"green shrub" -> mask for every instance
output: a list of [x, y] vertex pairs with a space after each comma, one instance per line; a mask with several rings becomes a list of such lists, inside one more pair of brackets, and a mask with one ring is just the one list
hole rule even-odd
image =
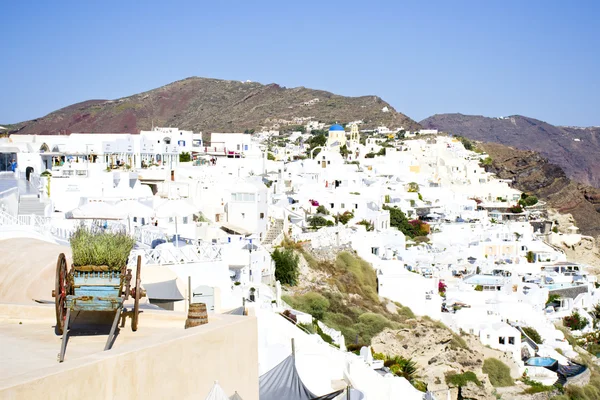
[[327, 210], [325, 206], [321, 205], [319, 205], [316, 210], [317, 213], [325, 215], [329, 215], [329, 211]]
[[488, 358], [484, 360], [482, 371], [488, 375], [491, 384], [496, 387], [500, 387], [513, 386], [514, 382], [510, 374], [510, 368], [500, 360], [493, 358]]
[[481, 285], [476, 285], [474, 289], [476, 291], [483, 291], [483, 286]]
[[299, 271], [298, 272], [299, 256], [291, 249], [284, 249], [283, 251], [279, 249], [275, 249], [271, 256], [275, 264], [275, 278], [283, 284], [294, 286], [297, 282]]
[[548, 298], [545, 305], [546, 305], [546, 307], [552, 304], [553, 303], [558, 301], [561, 297], [560, 295], [556, 294], [549, 294]]
[[482, 384], [478, 379], [474, 372], [468, 371], [461, 374], [457, 374], [456, 372], [450, 372], [445, 375], [445, 380], [447, 384], [453, 387], [461, 387], [466, 386], [468, 382], [472, 382], [479, 386]]
[[179, 161], [182, 162], [190, 162], [191, 160], [191, 156], [189, 152], [181, 152], [183, 153], [179, 154]]
[[327, 226], [331, 221], [319, 215], [315, 215], [317, 216], [310, 217], [308, 220], [309, 225], [313, 228], [319, 228], [317, 227]]
[[329, 307], [329, 301], [324, 296], [319, 293], [315, 292], [310, 292], [293, 298], [289, 298], [291, 302], [290, 305], [296, 309], [310, 314], [315, 318], [319, 320], [323, 319], [325, 313]]
[[533, 394], [542, 392], [546, 392], [556, 390], [556, 387], [552, 386], [548, 386], [544, 385], [540, 382], [532, 380], [528, 378], [523, 378], [522, 380], [525, 385], [531, 386], [523, 391], [526, 394]]
[[543, 344], [543, 340], [539, 334], [534, 328], [530, 327], [522, 327], [522, 329], [527, 336], [531, 339], [537, 344]]
[[572, 330], [581, 330], [587, 326], [588, 324], [588, 320], [583, 317], [576, 311], [574, 311], [571, 315], [563, 318], [563, 325], [567, 327]]
[[336, 221], [337, 223], [338, 221], [344, 225], [346, 225], [349, 221], [351, 219], [355, 216], [354, 215], [352, 212], [346, 211], [344, 213], [335, 215], [334, 218]]
[[276, 158], [275, 157], [271, 152], [268, 152], [267, 155], [267, 160], [275, 161]]
[[131, 251], [135, 243], [135, 239], [124, 232], [112, 232], [104, 230], [100, 228], [88, 228], [81, 224], [71, 237], [70, 242], [72, 251], [73, 265], [78, 267], [83, 266], [108, 266], [110, 270], [121, 270], [127, 263]]
[[357, 225], [361, 225], [365, 226], [366, 230], [369, 231], [373, 231], [374, 229], [374, 224], [369, 221], [365, 219], [363, 219], [357, 223]]
[[396, 356], [388, 357], [386, 356], [384, 360], [384, 366], [390, 369], [390, 370], [394, 375], [405, 378], [410, 382], [413, 383], [417, 376], [417, 372], [418, 368], [417, 364], [413, 360], [409, 358], [407, 359], [401, 356]]

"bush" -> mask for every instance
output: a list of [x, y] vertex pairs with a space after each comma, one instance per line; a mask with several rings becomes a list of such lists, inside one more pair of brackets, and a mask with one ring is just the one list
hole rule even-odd
[[355, 216], [354, 215], [352, 212], [346, 211], [342, 214], [338, 214], [333, 218], [337, 221], [336, 222], [338, 221], [344, 225], [346, 225], [349, 221], [351, 219]]
[[481, 291], [479, 292], [483, 291], [483, 286], [478, 284], [478, 285], [475, 286], [474, 290], [477, 291]]
[[466, 386], [468, 382], [474, 382], [476, 385], [481, 386], [481, 382], [478, 379], [474, 372], [468, 371], [461, 374], [458, 374], [454, 372], [450, 372], [445, 375], [445, 379], [447, 384], [453, 387], [461, 387]]
[[109, 270], [118, 271], [128, 264], [127, 263], [131, 251], [135, 243], [135, 239], [124, 232], [112, 232], [103, 230], [100, 228], [88, 228], [81, 224], [71, 237], [70, 241], [72, 252], [73, 265], [78, 267], [85, 266], [108, 266]]
[[361, 225], [365, 226], [366, 230], [369, 231], [373, 231], [374, 229], [374, 224], [369, 221], [365, 219], [363, 219], [357, 223], [357, 225]]
[[275, 264], [275, 278], [281, 282], [281, 284], [286, 284], [292, 286], [296, 285], [298, 277], [299, 271], [298, 272], [299, 256], [290, 249], [284, 249], [283, 251], [276, 249], [271, 256]]
[[530, 327], [522, 327], [522, 329], [527, 336], [531, 339], [537, 344], [543, 344], [543, 340], [539, 334], [534, 328]]
[[384, 366], [390, 369], [391, 372], [395, 375], [404, 378], [410, 382], [413, 383], [417, 375], [417, 364], [409, 358], [407, 359], [403, 357], [399, 356], [395, 356], [391, 357], [385, 357], [384, 362]]
[[329, 215], [329, 211], [327, 210], [325, 206], [321, 205], [319, 205], [316, 210], [317, 213], [325, 215]]
[[317, 319], [322, 320], [325, 312], [326, 312], [329, 306], [329, 301], [322, 295], [318, 293], [314, 292], [307, 292], [301, 299], [303, 311], [307, 312]]
[[482, 371], [488, 375], [491, 384], [496, 387], [500, 387], [513, 386], [514, 382], [510, 374], [510, 368], [500, 360], [493, 358], [489, 358], [484, 360]]
[[544, 385], [540, 382], [532, 380], [526, 377], [522, 379], [523, 383], [529, 386], [531, 386], [524, 391], [525, 394], [533, 394], [543, 392], [552, 391], [556, 389], [556, 387], [552, 386], [546, 386]]
[[275, 161], [276, 158], [275, 157], [271, 152], [268, 152], [267, 155], [267, 160]]
[[319, 215], [317, 215], [308, 219], [309, 224], [312, 228], [316, 228], [324, 226], [328, 226], [329, 223], [333, 224], [332, 222], [325, 218]]
[[191, 156], [189, 152], [181, 152], [183, 153], [179, 154], [179, 161], [182, 162], [190, 162], [191, 160]]
[[563, 318], [563, 325], [567, 327], [572, 330], [581, 330], [586, 327], [588, 323], [587, 319], [583, 318], [577, 311], [574, 311], [571, 315]]

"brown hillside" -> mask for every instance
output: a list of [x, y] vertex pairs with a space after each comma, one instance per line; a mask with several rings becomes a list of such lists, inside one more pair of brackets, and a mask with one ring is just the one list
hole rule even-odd
[[[198, 132], [242, 132], [248, 129], [259, 129], [264, 126], [270, 127], [277, 119], [291, 120], [295, 117], [309, 117], [325, 123], [345, 123], [360, 119], [365, 122], [365, 127], [374, 127], [381, 125], [411, 129], [420, 128], [417, 123], [403, 114], [397, 112], [387, 103], [377, 96], [345, 97], [322, 91], [301, 87], [288, 89], [275, 84], [264, 85], [259, 83], [222, 80], [193, 77], [172, 83], [153, 90], [116, 100], [91, 100], [69, 106], [34, 120], [11, 125], [11, 133], [28, 134], [51, 134], [79, 132], [84, 133], [104, 132], [117, 133], [137, 133], [152, 126], [173, 126]], [[303, 103], [316, 98], [320, 100], [313, 105]], [[381, 111], [386, 106], [390, 112]]]

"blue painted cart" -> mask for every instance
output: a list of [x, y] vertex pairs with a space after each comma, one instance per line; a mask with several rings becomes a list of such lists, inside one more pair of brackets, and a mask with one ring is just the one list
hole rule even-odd
[[[135, 287], [131, 287], [132, 273], [124, 265], [121, 270], [111, 270], [104, 266], [90, 266], [78, 267], [72, 266], [68, 272], [65, 254], [61, 253], [58, 258], [56, 272], [55, 288], [54, 292], [56, 311], [56, 332], [63, 335], [61, 348], [58, 358], [61, 363], [64, 359], [70, 316], [72, 311], [115, 312], [110, 332], [104, 350], [110, 349], [117, 325], [121, 316], [128, 314], [132, 317], [132, 330], [137, 331], [139, 312], [139, 300], [144, 294], [141, 288], [140, 274], [141, 270], [141, 257], [138, 256]], [[134, 307], [130, 310], [125, 310], [124, 303], [131, 296], [134, 300]]]

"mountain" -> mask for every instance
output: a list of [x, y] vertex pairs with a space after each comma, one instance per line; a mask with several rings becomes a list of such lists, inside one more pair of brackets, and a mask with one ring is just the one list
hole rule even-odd
[[519, 149], [536, 151], [553, 163], [563, 168], [568, 177], [580, 182], [600, 188], [600, 133], [600, 128], [579, 128], [555, 126], [535, 119], [517, 115], [508, 117], [496, 118], [458, 114], [437, 114], [419, 122], [424, 128], [435, 129], [476, 140], [486, 142], [493, 142], [515, 147]]
[[522, 191], [534, 195], [547, 202], [549, 206], [564, 214], [571, 214], [580, 230], [583, 234], [595, 237], [600, 239], [600, 189], [595, 188], [569, 179], [561, 167], [550, 162], [539, 154], [533, 151], [525, 151], [495, 143], [477, 143], [477, 147], [486, 152], [492, 160], [491, 164], [485, 167], [487, 171], [496, 174], [499, 178], [512, 180], [513, 186]]
[[383, 125], [393, 128], [402, 126], [406, 129], [418, 129], [419, 125], [405, 115], [397, 112], [387, 103], [377, 96], [347, 97], [337, 95], [324, 91], [299, 87], [290, 89], [274, 84], [265, 85], [258, 83], [192, 77], [146, 92], [115, 100], [91, 100], [69, 106], [53, 112], [42, 118], [10, 125], [11, 133], [27, 134], [90, 133], [100, 132], [113, 133], [137, 133], [141, 130], [149, 130], [153, 126], [173, 126], [197, 132], [243, 132], [250, 129], [268, 128], [284, 120], [291, 121], [295, 118], [307, 118], [326, 123], [345, 123], [363, 119], [365, 128]]

